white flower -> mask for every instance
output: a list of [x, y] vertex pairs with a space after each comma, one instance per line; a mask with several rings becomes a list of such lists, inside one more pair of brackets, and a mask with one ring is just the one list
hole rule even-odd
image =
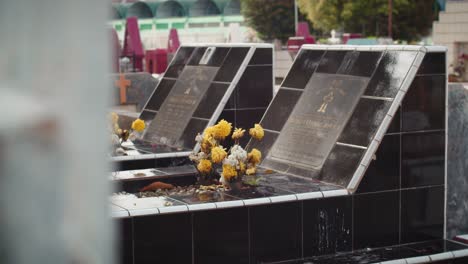
[[227, 182], [223, 176], [221, 174], [220, 180], [219, 180], [221, 184], [225, 185], [226, 183], [227, 185]]
[[237, 166], [238, 162], [238, 161], [232, 154], [230, 155], [226, 158], [225, 159], [223, 162], [223, 164], [227, 164], [232, 166], [235, 167]]
[[129, 138], [127, 138], [131, 141], [135, 141], [137, 139], [137, 135], [134, 133], [130, 133]]
[[201, 143], [203, 139], [203, 137], [199, 132], [195, 138], [195, 140], [197, 143]]
[[236, 145], [233, 146], [231, 150], [231, 156], [232, 154], [234, 158], [240, 161], [245, 162], [247, 158], [247, 152], [240, 146], [236, 144]]
[[203, 152], [199, 152], [197, 155], [199, 159], [207, 159], [208, 157], [208, 155], [207, 154]]

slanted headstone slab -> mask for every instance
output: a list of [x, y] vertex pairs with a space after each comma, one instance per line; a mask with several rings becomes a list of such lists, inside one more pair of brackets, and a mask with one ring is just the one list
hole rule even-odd
[[[238, 126], [236, 116], [239, 116], [239, 124], [247, 124], [252, 125], [260, 120], [272, 96], [273, 88], [273, 75], [272, 46], [265, 44], [206, 44], [202, 45], [182, 45], [169, 66], [161, 81], [143, 109], [140, 117], [149, 123], [148, 127], [143, 138], [145, 142], [166, 145], [177, 148], [191, 150], [196, 146], [195, 138], [196, 134], [203, 131], [207, 126], [215, 124], [221, 117], [232, 123], [234, 127]], [[257, 95], [259, 103], [254, 104], [250, 102], [253, 94]], [[257, 76], [250, 74], [256, 70], [260, 73]], [[249, 117], [243, 118], [246, 113]]]
[[419, 66], [425, 54], [425, 48], [417, 46], [339, 46], [305, 45], [300, 51], [276, 96], [271, 103], [261, 122], [266, 131], [263, 142], [250, 142], [249, 148], [257, 147], [264, 152], [265, 159], [261, 166], [275, 171], [322, 181], [347, 188], [353, 192], [362, 178], [394, 116], [416, 74]]

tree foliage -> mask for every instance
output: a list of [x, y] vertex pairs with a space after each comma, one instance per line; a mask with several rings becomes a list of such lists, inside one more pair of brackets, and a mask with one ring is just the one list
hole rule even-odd
[[[388, 0], [298, 0], [299, 8], [307, 17], [312, 22], [314, 26], [323, 31], [328, 32], [333, 29], [339, 29], [346, 32], [363, 33], [364, 35], [387, 36]], [[435, 0], [393, 0], [393, 24], [392, 29], [394, 38], [399, 39], [414, 40], [429, 33], [435, 13], [434, 5]]]
[[261, 39], [268, 40], [280, 39], [284, 42], [291, 36], [295, 35], [294, 6], [294, 0], [242, 0], [241, 5], [241, 11], [245, 18], [248, 25], [257, 31]]

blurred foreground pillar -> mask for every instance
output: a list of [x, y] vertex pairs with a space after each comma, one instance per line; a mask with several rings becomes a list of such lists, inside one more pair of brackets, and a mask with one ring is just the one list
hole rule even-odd
[[105, 76], [108, 72], [110, 59], [108, 31], [105, 27], [107, 12], [106, 1], [80, 0], [49, 0], [37, 1], [16, 0], [12, 1], [0, 1], [0, 34], [2, 38], [0, 49], [0, 140], [0, 263], [115, 263], [112, 254], [112, 228], [107, 206], [110, 189], [107, 179], [107, 163], [106, 108], [110, 94]]

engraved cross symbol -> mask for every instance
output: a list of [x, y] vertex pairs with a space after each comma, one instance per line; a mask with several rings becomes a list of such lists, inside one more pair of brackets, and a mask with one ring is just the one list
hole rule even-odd
[[127, 101], [127, 87], [131, 85], [131, 81], [126, 79], [125, 78], [124, 74], [120, 74], [119, 78], [120, 79], [115, 81], [115, 86], [119, 87], [120, 91], [120, 104], [125, 104]]

